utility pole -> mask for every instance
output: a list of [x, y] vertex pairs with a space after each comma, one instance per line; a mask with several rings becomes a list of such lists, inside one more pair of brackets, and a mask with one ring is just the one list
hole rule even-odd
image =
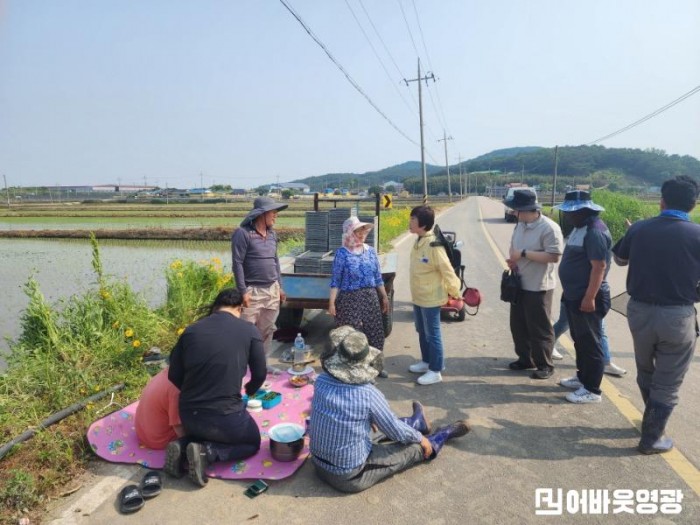
[[521, 184], [523, 184], [524, 180], [524, 161], [521, 161]]
[[414, 81], [418, 82], [419, 110], [420, 135], [421, 149], [422, 178], [423, 184], [423, 204], [427, 204], [428, 198], [427, 176], [425, 159], [424, 136], [424, 129], [422, 103], [422, 88], [421, 83], [424, 79], [426, 83], [431, 79], [435, 82], [435, 78], [433, 72], [428, 72], [425, 77], [421, 77], [420, 58], [418, 58], [418, 74], [416, 79], [403, 79], [407, 86]]
[[555, 203], [556, 185], [557, 181], [558, 159], [558, 144], [555, 148], [554, 169], [553, 179], [552, 192], [551, 202], [551, 206], [554, 207]]
[[462, 170], [461, 157], [461, 153], [458, 157], [459, 172], [460, 190], [460, 199], [462, 199], [464, 195], [463, 188], [463, 177]]
[[448, 140], [453, 140], [453, 136], [447, 137], [445, 132], [447, 131], [443, 130], [443, 139], [438, 139], [437, 142], [444, 141], [445, 154], [446, 168], [448, 184], [448, 188], [449, 202], [452, 203], [451, 181], [450, 176], [448, 156], [447, 143]]
[[168, 183], [166, 179], [165, 187], [166, 205], [170, 204], [169, 203], [169, 198]]
[[8, 208], [10, 208], [10, 200], [9, 191], [7, 183], [6, 175], [4, 173], [3, 176], [5, 188], [6, 193], [7, 203]]
[[204, 192], [203, 181], [203, 174], [204, 173], [200, 172], [200, 201], [203, 201]]

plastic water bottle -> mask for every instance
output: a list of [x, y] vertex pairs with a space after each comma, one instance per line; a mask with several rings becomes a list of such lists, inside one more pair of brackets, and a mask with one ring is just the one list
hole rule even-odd
[[305, 344], [304, 338], [303, 338], [301, 333], [298, 333], [294, 341], [293, 368], [296, 371], [300, 371], [303, 369], [303, 365], [300, 363], [304, 363], [306, 359]]

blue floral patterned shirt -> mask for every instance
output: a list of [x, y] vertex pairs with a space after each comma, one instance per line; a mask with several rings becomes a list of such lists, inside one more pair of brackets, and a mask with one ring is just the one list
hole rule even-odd
[[336, 252], [334, 260], [330, 288], [337, 288], [342, 291], [353, 291], [365, 288], [375, 288], [384, 284], [382, 278], [378, 257], [376, 251], [372, 247], [365, 245], [365, 250], [360, 254], [353, 254], [344, 247], [339, 248]]

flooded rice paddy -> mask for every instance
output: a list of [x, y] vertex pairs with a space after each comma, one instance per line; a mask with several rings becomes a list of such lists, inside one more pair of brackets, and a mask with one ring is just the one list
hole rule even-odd
[[[19, 336], [21, 314], [29, 301], [22, 288], [32, 274], [38, 282], [41, 291], [51, 304], [95, 286], [96, 277], [91, 265], [91, 246], [88, 240], [0, 239], [0, 281], [2, 288], [0, 303], [0, 354], [7, 352], [8, 346], [7, 339]], [[176, 259], [201, 260], [217, 257], [221, 259], [227, 272], [231, 267], [230, 246], [228, 242], [176, 241], [105, 241], [100, 241], [100, 252], [105, 273], [117, 279], [126, 280], [132, 288], [143, 295], [152, 307], [164, 303], [166, 290], [165, 271], [169, 263]], [[0, 370], [4, 367], [0, 357]]]

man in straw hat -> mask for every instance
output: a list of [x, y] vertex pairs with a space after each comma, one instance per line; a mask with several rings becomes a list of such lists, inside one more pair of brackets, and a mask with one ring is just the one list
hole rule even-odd
[[660, 214], [656, 217], [631, 224], [624, 237], [613, 247], [614, 261], [623, 266], [629, 264], [626, 287], [630, 297], [627, 307], [628, 324], [633, 337], [637, 374], [637, 381], [645, 406], [638, 449], [643, 454], [664, 453], [673, 447], [673, 441], [663, 434], [672, 411], [679, 401], [679, 389], [693, 359], [698, 333], [695, 303], [700, 302], [700, 225], [691, 221], [690, 212], [695, 207], [699, 191], [698, 183], [688, 176], [679, 176], [664, 182], [661, 189]]
[[273, 228], [279, 211], [286, 209], [289, 205], [278, 203], [268, 197], [257, 197], [254, 202], [253, 207], [232, 235], [232, 267], [237, 289], [243, 295], [243, 307], [240, 319], [253, 323], [259, 330], [263, 339], [266, 356], [270, 354], [272, 338], [280, 307], [280, 302], [285, 300], [285, 296], [280, 284], [280, 265], [277, 253], [277, 236]]
[[380, 354], [376, 348], [370, 347], [364, 334], [348, 326], [342, 326], [330, 332], [330, 348], [321, 358], [324, 373], [316, 379], [310, 426], [310, 449], [317, 474], [322, 480], [342, 492], [359, 492], [398, 472], [423, 461], [435, 458], [448, 439], [464, 436], [470, 428], [465, 421], [457, 421], [432, 432], [420, 403], [413, 402], [413, 416], [398, 419], [391, 410], [385, 397], [373, 384], [379, 372], [372, 364]]
[[560, 381], [561, 386], [575, 390], [566, 395], [566, 399], [573, 403], [599, 403], [601, 399], [601, 383], [605, 366], [605, 359], [602, 343], [603, 319], [610, 308], [610, 290], [606, 277], [610, 267], [612, 238], [608, 228], [598, 215], [605, 209], [592, 201], [589, 191], [571, 191], [566, 194], [564, 202], [557, 207], [574, 227], [568, 239], [559, 269], [559, 276], [562, 286], [562, 305], [565, 309], [576, 351], [577, 375]]
[[541, 207], [534, 192], [526, 189], [515, 190], [512, 198], [503, 204], [514, 210], [518, 221], [512, 236], [509, 257], [506, 262], [511, 270], [518, 272], [521, 278], [521, 293], [517, 303], [510, 303], [510, 327], [515, 349], [518, 359], [508, 365], [511, 370], [526, 370], [536, 368], [531, 377], [535, 379], [547, 379], [553, 375], [554, 367], [552, 359], [554, 336], [550, 319], [553, 293], [556, 286], [555, 267], [563, 251], [564, 246], [562, 233], [559, 225], [540, 212]]

